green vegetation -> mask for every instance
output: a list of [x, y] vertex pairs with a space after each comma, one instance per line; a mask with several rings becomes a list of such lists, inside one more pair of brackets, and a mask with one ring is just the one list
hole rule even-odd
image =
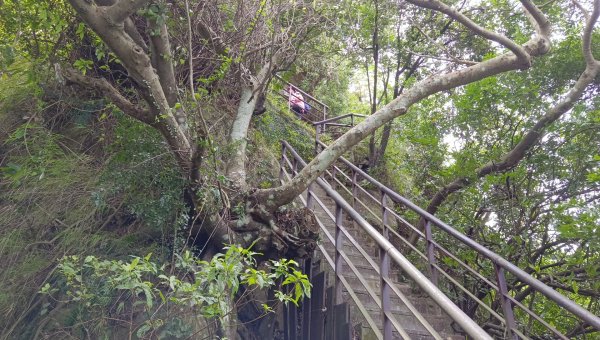
[[[66, 294], [66, 302], [78, 306], [70, 315], [65, 316], [63, 333], [75, 337], [93, 336], [99, 338], [132, 337], [133, 333], [139, 338], [179, 339], [210, 334], [212, 320], [221, 323], [238, 321], [227, 321], [235, 311], [234, 298], [240, 290], [248, 291], [273, 287], [275, 300], [282, 303], [298, 303], [302, 298], [310, 296], [310, 284], [306, 276], [297, 269], [297, 263], [290, 260], [271, 261], [260, 270], [255, 269], [257, 263], [254, 257], [259, 254], [240, 247], [228, 246], [225, 253], [215, 255], [209, 262], [196, 259], [190, 251], [184, 251], [181, 256], [177, 255], [173, 265], [159, 265], [151, 260], [151, 254], [126, 262], [119, 260], [102, 260], [90, 255], [83, 258], [74, 255], [63, 258], [58, 265], [59, 280], [65, 282], [66, 293], [48, 283], [41, 289], [41, 293], [50, 295], [49, 301], [56, 300], [53, 296], [59, 296], [64, 304]], [[266, 301], [262, 305], [264, 314], [273, 312], [273, 307]], [[195, 329], [190, 325], [201, 324], [204, 317], [204, 328]], [[40, 313], [47, 314], [47, 305]], [[194, 281], [179, 278], [194, 277]]]
[[[277, 177], [281, 139], [288, 141], [306, 160], [317, 159], [319, 169], [325, 169], [342, 153], [379, 180], [594, 313], [600, 315], [600, 91], [598, 31], [592, 1], [534, 1], [551, 24], [551, 50], [542, 52], [527, 46], [530, 65], [517, 59], [514, 46], [489, 39], [451, 14], [431, 10], [416, 0], [405, 2], [382, 0], [306, 1], [121, 1], [124, 19], [106, 9], [113, 1], [0, 0], [0, 256], [0, 287], [1, 339], [72, 336], [78, 338], [185, 338], [205, 330], [222, 337], [232, 337], [240, 320], [259, 320], [239, 326], [238, 333], [257, 332], [261, 318], [269, 321], [280, 302], [296, 303], [311, 291], [292, 258], [316, 241], [287, 234], [287, 225], [277, 225], [277, 214], [303, 215], [290, 201], [322, 172], [302, 173], [297, 187], [282, 187]], [[353, 140], [340, 138], [343, 131], [333, 129], [321, 139], [338, 147], [314, 157], [314, 129], [288, 111], [276, 73], [329, 105], [329, 118], [351, 112], [380, 116], [354, 130]], [[542, 32], [514, 3], [492, 1], [471, 3], [444, 1], [482, 28], [502, 35], [519, 47]], [[510, 293], [572, 338], [597, 338], [599, 333], [571, 318], [509, 275]], [[497, 310], [496, 296], [482, 283], [465, 275], [452, 259], [444, 262], [468, 288]], [[479, 323], [501, 326], [459, 291], [445, 289]], [[455, 251], [467, 263], [480, 264], [480, 258], [438, 233], [435, 241]], [[532, 338], [546, 337], [538, 322], [519, 314]], [[261, 312], [248, 318], [243, 307], [250, 304]], [[405, 218], [417, 226], [420, 222], [416, 215], [407, 212]], [[468, 69], [457, 83], [449, 76]]]

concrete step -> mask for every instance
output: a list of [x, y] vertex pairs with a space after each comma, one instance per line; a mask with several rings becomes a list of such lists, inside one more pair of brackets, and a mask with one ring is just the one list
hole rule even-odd
[[[418, 311], [444, 339], [456, 340], [465, 338], [456, 334], [451, 327], [451, 319], [429, 298], [423, 295], [409, 284], [401, 281], [402, 277], [400, 269], [393, 265], [389, 276], [398, 289], [402, 292]], [[396, 319], [412, 339], [434, 339], [429, 333], [401, 300], [392, 293], [391, 300], [391, 310]], [[379, 274], [347, 238], [343, 243], [343, 250], [349, 260], [357, 269], [375, 295], [379, 299], [381, 286]], [[345, 266], [343, 273], [350, 286], [365, 309], [377, 324], [381, 325], [381, 310], [366, 289], [344, 261]], [[344, 226], [357, 242], [378, 266], [379, 264], [379, 248], [375, 243], [364, 231], [349, 220], [345, 218], [343, 222]], [[348, 293], [344, 291], [343, 298], [350, 303], [352, 323], [363, 330], [361, 340], [375, 339], [374, 333], [370, 330], [366, 320]], [[335, 222], [321, 208], [315, 207], [315, 214], [330, 234], [335, 236]], [[331, 212], [335, 213], [335, 202], [325, 195], [322, 189], [316, 189], [315, 193]], [[335, 274], [323, 259], [321, 267], [327, 274], [328, 284], [335, 284]], [[325, 250], [331, 258], [334, 258], [335, 248], [323, 234], [322, 236]], [[394, 332], [393, 339], [400, 339], [399, 333]]]
[[[356, 248], [350, 242], [346, 241], [342, 249], [343, 253], [347, 255], [353, 262], [361, 264], [365, 263], [367, 266], [369, 262], [368, 262], [360, 251]], [[372, 249], [361, 245], [361, 247], [366, 254], [372, 259], [375, 264], [379, 265], [379, 260], [376, 251]], [[333, 257], [335, 253], [335, 246], [331, 244], [324, 243], [324, 247], [328, 254]]]
[[[392, 305], [392, 313], [397, 321], [406, 332], [410, 334], [412, 338], [433, 339], [431, 335], [415, 316], [411, 314], [405, 306]], [[438, 333], [451, 334], [453, 333], [449, 320], [445, 317], [440, 315], [436, 316], [432, 315], [423, 314], [424, 317]], [[377, 306], [368, 295], [362, 294], [357, 294], [359, 298], [365, 307], [369, 314], [376, 324], [382, 325], [382, 316], [381, 310]], [[351, 316], [355, 322], [368, 325], [357, 307], [353, 305], [351, 308]], [[345, 293], [345, 299], [351, 300], [351, 297]], [[380, 326], [381, 331], [383, 326]]]

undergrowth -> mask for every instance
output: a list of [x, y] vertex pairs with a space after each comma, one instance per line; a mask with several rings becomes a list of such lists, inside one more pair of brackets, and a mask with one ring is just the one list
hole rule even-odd
[[60, 99], [46, 102], [41, 89], [42, 75], [34, 74], [28, 63], [17, 63], [2, 75], [0, 86], [0, 254], [3, 259], [0, 269], [0, 312], [5, 317], [0, 321], [1, 339], [30, 338], [35, 335], [36, 327], [48, 321], [44, 311], [56, 306], [56, 302], [41, 298], [36, 294], [45, 283], [54, 282], [57, 260], [66, 254], [93, 254], [120, 258], [152, 252], [159, 258], [166, 258], [172, 245], [174, 229], [182, 225], [182, 179], [176, 175], [176, 166], [159, 136], [143, 125], [125, 117], [121, 113], [92, 97], [87, 101], [71, 99], [67, 89], [53, 94]]
[[[187, 220], [182, 193], [186, 183], [164, 141], [156, 131], [124, 115], [117, 109], [90, 93], [86, 101], [72, 95], [70, 89], [53, 86], [43, 73], [36, 73], [28, 63], [15, 63], [8, 72], [3, 73], [0, 85], [0, 254], [3, 258], [0, 268], [0, 312], [5, 316], [0, 323], [0, 339], [32, 338], [53, 318], [60, 316], [66, 325], [77, 322], [78, 310], [37, 294], [47, 283], [59, 288], [66, 283], [56, 275], [58, 260], [66, 255], [103, 256], [118, 260], [150, 253], [160, 261], [168, 261], [175, 250], [182, 249], [185, 243]], [[314, 130], [291, 114], [270, 105], [267, 113], [254, 118], [250, 137], [248, 171], [252, 176], [249, 180], [252, 184], [264, 188], [276, 185], [277, 168], [281, 147], [280, 140], [288, 140], [308, 162], [313, 155]]]

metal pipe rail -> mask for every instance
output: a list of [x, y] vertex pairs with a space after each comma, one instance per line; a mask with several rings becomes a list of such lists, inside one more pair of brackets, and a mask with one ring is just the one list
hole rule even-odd
[[[335, 184], [337, 184], [352, 196], [353, 206], [357, 203], [363, 205], [370, 214], [383, 223], [383, 233], [391, 233], [408, 244], [407, 240], [397, 233], [365, 204], [357, 197], [361, 191], [371, 202], [380, 206], [383, 211], [387, 211], [395, 217], [402, 219], [393, 210], [381, 203], [389, 199], [408, 208], [426, 220], [424, 233], [419, 230], [403, 218], [402, 223], [417, 232], [426, 242], [425, 254], [420, 253], [428, 263], [431, 280], [437, 285], [439, 274], [443, 275], [450, 281], [454, 280], [446, 274], [438, 263], [436, 257], [445, 256], [452, 258], [480, 281], [486, 284], [498, 293], [504, 317], [501, 317], [457, 282], [452, 282], [489, 312], [491, 316], [505, 324], [511, 338], [527, 338], [517, 327], [513, 308], [518, 307], [561, 339], [567, 338], [535, 313], [515, 299], [509, 294], [505, 272], [509, 273], [523, 283], [529, 286], [595, 329], [600, 331], [600, 318], [577, 304], [492, 251], [466, 236], [387, 187], [341, 156], [339, 161], [350, 170], [351, 175], [347, 175], [338, 167], [334, 165], [333, 170], [330, 174]], [[432, 226], [433, 225], [490, 261], [494, 268], [496, 279], [495, 284], [490, 281], [465, 263], [461, 261], [433, 239]], [[358, 184], [359, 177], [364, 179], [380, 193], [380, 198], [375, 197], [367, 190]], [[343, 174], [343, 180], [353, 183], [351, 189], [346, 188], [343, 182], [337, 179], [337, 174]], [[317, 140], [316, 144], [320, 147], [328, 147], [323, 143]]]
[[[296, 90], [301, 93], [303, 97], [304, 97], [302, 101], [307, 104], [311, 105], [311, 111], [313, 111], [308, 113], [301, 116], [302, 119], [307, 121], [312, 124], [316, 119], [321, 119], [320, 115], [315, 114], [314, 111], [317, 111], [321, 114], [324, 121], [327, 117], [327, 113], [331, 111], [328, 106], [324, 103], [302, 90], [297, 86], [286, 81], [278, 75], [274, 75], [274, 78], [281, 82], [287, 86], [292, 86]], [[277, 92], [278, 95], [288, 101], [288, 107], [289, 105], [289, 98], [284, 94], [280, 92]]]
[[[327, 126], [342, 127], [347, 127], [352, 128], [355, 124], [355, 118], [363, 118], [367, 117], [366, 115], [351, 113], [339, 116], [312, 123], [315, 128], [315, 151], [316, 153], [320, 152], [320, 135], [325, 132]], [[348, 124], [332, 123], [346, 118], [350, 118], [351, 122]]]
[[317, 99], [309, 94], [303, 91], [297, 87], [293, 84], [290, 83], [285, 80], [280, 76], [275, 74], [274, 77], [275, 78], [284, 83], [287, 85], [289, 85], [293, 86], [300, 92], [305, 96], [306, 96], [312, 100], [313, 101], [319, 104], [324, 107], [329, 108], [326, 104]]
[[[370, 224], [326, 182], [319, 177], [316, 182], [336, 204], [335, 216], [331, 216], [335, 221], [335, 240], [321, 223], [320, 225], [329, 240], [335, 244], [335, 259], [331, 259], [326, 250], [320, 244], [319, 248], [325, 257], [333, 266], [336, 278], [335, 291], [335, 298], [339, 304], [342, 298], [342, 285], [346, 288], [355, 301], [358, 302], [359, 308], [373, 328], [373, 320], [355, 297], [352, 290], [344, 278], [342, 258], [343, 258], [360, 280], [361, 276], [350, 263], [342, 249], [344, 236], [351, 237], [343, 225], [342, 213], [346, 214], [376, 243], [380, 250], [380, 265], [377, 271], [381, 281], [381, 296], [380, 305], [382, 316], [383, 334], [374, 328], [374, 332], [380, 337], [386, 340], [392, 339], [392, 327], [396, 329], [403, 338], [408, 338], [408, 335], [397, 322], [391, 311], [390, 293], [396, 293], [402, 299], [402, 295], [389, 279], [390, 268], [392, 263], [400, 267], [403, 272], [415, 281], [420, 288], [470, 336], [476, 339], [493, 339], [458, 307], [406, 258], [399, 251], [389, 240]], [[307, 164], [287, 142], [282, 141], [282, 157], [280, 165], [280, 177], [287, 175], [286, 168], [290, 167], [292, 176], [296, 174], [298, 165], [303, 167]], [[308, 208], [312, 208], [315, 202], [323, 204], [315, 195], [311, 184], [307, 190], [306, 199], [302, 199]], [[415, 309], [415, 316], [422, 322], [428, 323]], [[437, 340], [441, 337], [432, 329], [431, 333]], [[292, 158], [292, 163], [287, 156], [288, 151]], [[356, 242], [352, 242], [354, 246], [358, 246]], [[407, 300], [405, 296], [403, 300]]]
[[354, 117], [358, 117], [363, 118], [367, 117], [366, 115], [351, 113], [347, 114], [331, 118], [316, 122], [313, 122], [313, 125], [317, 126], [326, 124], [343, 119], [350, 117], [352, 120]]

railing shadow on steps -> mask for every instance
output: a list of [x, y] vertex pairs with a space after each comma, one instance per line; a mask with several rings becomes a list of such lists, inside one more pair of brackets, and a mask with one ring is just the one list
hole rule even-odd
[[[408, 311], [433, 339], [444, 339], [441, 335], [419, 311], [390, 277], [392, 264], [398, 267], [409, 277], [467, 334], [475, 339], [493, 339], [445, 295], [423, 274], [401, 254], [399, 250], [379, 231], [369, 223], [327, 183], [321, 177], [307, 189], [306, 198], [300, 198], [309, 209], [313, 209], [318, 205], [330, 220], [335, 222], [333, 235], [328, 229], [326, 219], [317, 219], [325, 239], [318, 246], [321, 254], [335, 273], [333, 296], [336, 305], [344, 301], [344, 290], [349, 295], [377, 338], [388, 340], [394, 338], [412, 339], [392, 310], [392, 296], [401, 301], [407, 307]], [[303, 167], [307, 164], [288, 143], [284, 141], [280, 166], [280, 178], [283, 183], [297, 174], [299, 167]], [[348, 242], [365, 258], [379, 277], [381, 291], [376, 293], [366, 279], [353, 263], [343, 246]], [[379, 263], [365, 251], [357, 239], [349, 233], [344, 214], [348, 218], [373, 240], [379, 249]], [[378, 323], [371, 315], [348, 281], [349, 277], [358, 279], [368, 294], [375, 302], [380, 311], [381, 319]], [[315, 193], [315, 183], [335, 204], [335, 212], [330, 211], [329, 207]], [[335, 249], [330, 256], [330, 249]], [[330, 244], [333, 248], [327, 249]]]
[[[527, 294], [510, 295], [509, 288], [518, 287], [518, 292], [534, 292], [545, 299], [546, 303], [552, 303], [559, 307], [566, 315], [564, 320], [575, 320], [581, 330], [600, 331], [600, 318], [585, 309], [492, 251], [471, 239], [377, 181], [342, 156], [327, 174], [332, 183], [332, 188], [345, 194], [352, 202], [351, 206], [379, 224], [379, 233], [387, 240], [411, 250], [426, 263], [430, 281], [440, 288], [454, 287], [468, 298], [471, 310], [469, 314], [474, 315], [478, 307], [487, 318], [491, 321], [483, 325], [492, 334], [497, 337], [515, 339], [528, 339], [534, 324], [545, 331], [547, 336], [551, 338], [567, 339], [577, 334], [562, 334], [549, 322], [525, 305], [524, 298]], [[453, 241], [454, 245], [461, 245], [466, 250], [473, 252], [477, 261], [474, 265], [478, 270], [469, 265], [441, 244], [444, 237]], [[419, 235], [424, 242], [425, 249], [421, 251], [394, 228], [395, 224], [400, 225]], [[426, 221], [424, 231], [419, 230], [398, 213], [399, 209], [393, 209], [394, 204], [405, 211], [411, 211]], [[451, 274], [459, 269], [468, 274], [482, 287], [474, 292], [460, 284], [459, 279]], [[317, 140], [317, 147], [324, 148], [328, 146]], [[484, 274], [486, 264], [487, 270], [492, 276]], [[469, 305], [463, 301], [463, 307]], [[443, 286], [438, 282], [443, 279]]]

